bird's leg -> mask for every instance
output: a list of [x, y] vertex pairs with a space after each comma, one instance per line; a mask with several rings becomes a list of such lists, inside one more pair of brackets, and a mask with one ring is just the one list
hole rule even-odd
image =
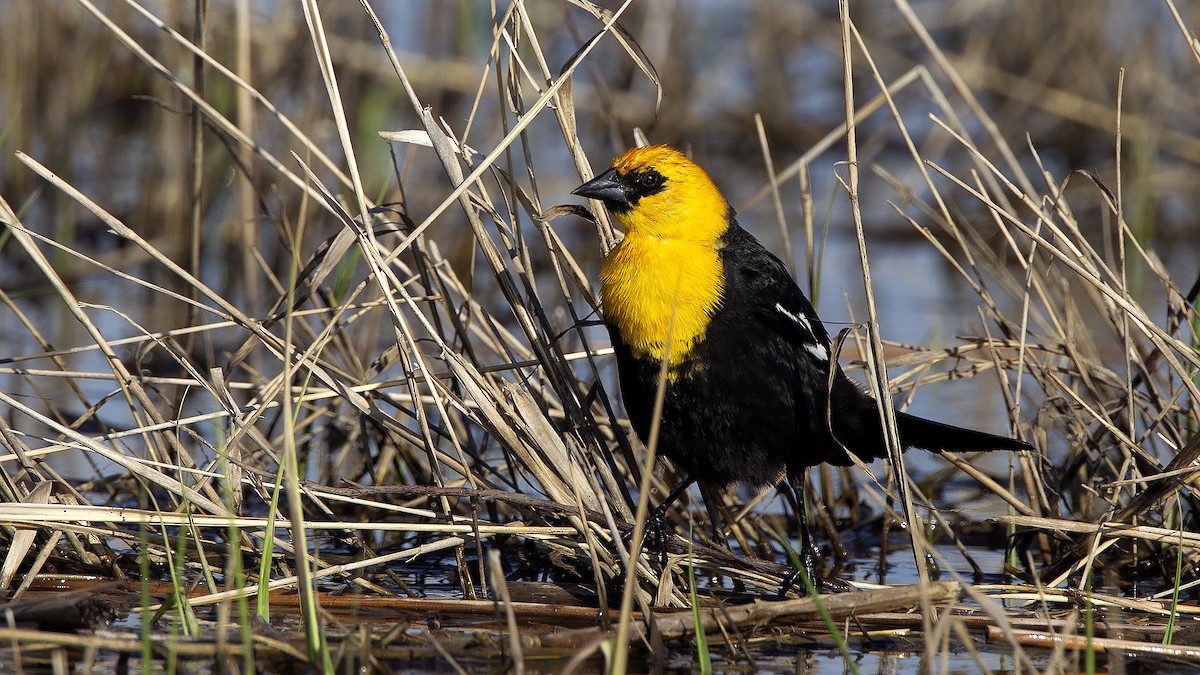
[[675, 501], [688, 490], [696, 480], [689, 475], [684, 478], [648, 515], [646, 520], [644, 540], [648, 548], [654, 548], [658, 550], [661, 557], [665, 558], [666, 551], [665, 546], [669, 530], [666, 513]]
[[806, 501], [806, 494], [807, 470], [803, 470], [793, 473], [792, 482], [798, 506], [797, 510], [801, 539], [801, 550], [800, 555], [806, 570], [809, 574], [811, 580], [815, 583], [817, 578], [813, 575], [816, 569], [816, 561], [820, 558], [820, 553], [815, 541], [807, 518]]
[[801, 540], [798, 555], [800, 565], [784, 577], [778, 597], [783, 598], [792, 587], [798, 585], [805, 589], [803, 574], [814, 587], [819, 583], [816, 568], [816, 561], [819, 555], [807, 520], [805, 492], [807, 469], [789, 470], [786, 488], [782, 492], [790, 502], [797, 516]]
[[789, 490], [784, 490], [784, 494], [790, 498], [797, 516], [801, 539], [799, 555], [800, 566], [791, 571], [783, 580], [779, 594], [780, 599], [785, 597], [788, 591], [798, 583], [806, 588], [802, 575], [806, 576], [813, 589], [833, 593], [850, 591], [854, 588], [842, 579], [820, 577], [817, 572], [816, 565], [821, 553], [817, 547], [807, 519], [805, 498], [807, 469], [789, 470], [788, 481]]

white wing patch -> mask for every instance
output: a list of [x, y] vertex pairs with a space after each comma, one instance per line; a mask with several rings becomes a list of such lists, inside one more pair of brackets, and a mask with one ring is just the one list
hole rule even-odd
[[781, 303], [776, 303], [775, 308], [782, 314], [795, 323], [801, 328], [804, 335], [804, 340], [803, 345], [805, 350], [821, 362], [828, 362], [829, 358], [829, 353], [826, 346], [816, 342], [812, 326], [807, 317], [802, 314], [792, 312], [783, 307]]

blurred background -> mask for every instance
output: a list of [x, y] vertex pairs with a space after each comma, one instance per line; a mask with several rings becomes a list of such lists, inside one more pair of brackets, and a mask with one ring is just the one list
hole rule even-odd
[[[1197, 267], [1198, 59], [1167, 4], [1156, 2], [954, 1], [912, 2], [928, 43], [891, 0], [857, 0], [850, 10], [885, 82], [908, 78], [894, 102], [922, 157], [959, 177], [971, 175], [973, 157], [935, 122], [958, 114], [986, 158], [1000, 155], [969, 108], [980, 105], [1024, 168], [1058, 190], [1098, 251], [1115, 251], [1114, 223], [1105, 201], [1119, 195], [1128, 227], [1186, 289]], [[253, 317], [269, 310], [290, 261], [282, 233], [304, 222], [299, 249], [306, 256], [343, 226], [313, 209], [307, 197], [209, 123], [200, 127], [202, 187], [192, 201], [193, 141], [190, 103], [81, 2], [0, 2], [0, 191], [29, 229], [161, 288], [187, 293], [178, 280], [16, 160], [16, 150], [33, 156]], [[741, 223], [794, 266], [833, 332], [865, 317], [858, 257], [844, 188], [846, 148], [837, 138], [806, 163], [807, 191], [794, 176], [780, 185], [782, 226], [769, 192], [763, 140], [777, 173], [791, 166], [846, 119], [837, 2], [676, 0], [632, 3], [620, 19], [657, 73], [658, 86], [611, 36], [604, 38], [573, 78], [580, 138], [595, 170], [634, 141], [633, 130], [686, 149], [713, 177], [739, 212]], [[884, 339], [939, 348], [982, 333], [976, 293], [907, 219], [930, 228], [929, 193], [886, 105], [863, 119], [858, 130], [862, 205]], [[514, 46], [493, 36], [496, 20], [488, 1], [408, 0], [376, 6], [416, 96], [466, 144], [486, 154], [512, 125], [513, 106], [536, 97], [529, 82], [546, 82], [527, 58], [528, 72], [496, 71], [496, 59]], [[452, 187], [430, 148], [384, 142], [378, 132], [421, 128], [420, 121], [358, 3], [325, 3], [323, 17], [366, 194], [378, 203], [400, 203], [420, 223]], [[247, 81], [336, 163], [344, 162], [303, 15], [294, 2], [209, 2], [203, 49]], [[174, 77], [204, 91], [204, 98], [293, 171], [313, 157], [277, 119], [211, 70], [198, 82], [192, 57], [131, 3], [100, 1], [97, 8]], [[40, 351], [26, 321], [59, 348], [89, 343], [22, 251], [0, 232], [1, 357]], [[190, 325], [188, 307], [47, 245], [46, 254], [82, 300], [114, 311], [95, 313], [110, 339]], [[568, 193], [581, 181], [553, 115], [543, 114], [506, 158], [537, 208], [580, 202]], [[1005, 432], [1007, 416], [993, 377], [923, 387], [912, 410], [948, 421]], [[554, 75], [601, 25], [594, 16], [569, 2], [541, 0], [525, 3], [541, 55]], [[503, 302], [460, 210], [452, 206], [426, 231], [478, 300], [504, 317]], [[550, 224], [594, 283], [600, 252], [594, 225], [567, 216]], [[986, 209], [934, 171], [956, 219], [976, 225], [1004, 261], [1011, 261]], [[145, 10], [188, 37], [196, 31], [195, 2], [146, 2]], [[217, 366], [238, 341], [211, 330], [190, 346], [197, 362]], [[1160, 286], [1143, 282], [1144, 269], [1132, 259], [1127, 274], [1131, 291], [1153, 315], [1166, 307]], [[589, 308], [579, 297], [546, 302], [554, 329], [566, 332]], [[876, 97], [881, 89], [857, 54], [854, 87], [859, 106]], [[525, 250], [541, 283], [552, 285], [551, 254], [535, 241]], [[34, 399], [59, 395], [2, 374], [0, 386]], [[143, 344], [118, 353], [145, 372], [157, 366]], [[956, 88], [941, 64], [949, 64], [976, 100], [940, 96]], [[516, 208], [515, 236], [534, 237], [538, 226]], [[1185, 27], [1200, 22], [1194, 3], [1178, 3]], [[1120, 343], [1104, 342], [1100, 356], [1122, 359]], [[1002, 308], [1019, 308], [1019, 295], [997, 293]], [[370, 355], [386, 350], [390, 337], [381, 329]], [[314, 162], [315, 177], [336, 186], [332, 173]], [[607, 343], [602, 328], [589, 328], [594, 346]], [[803, 235], [807, 207], [815, 242]], [[77, 369], [97, 368], [93, 351]], [[1123, 132], [1118, 166], [1117, 121]]]

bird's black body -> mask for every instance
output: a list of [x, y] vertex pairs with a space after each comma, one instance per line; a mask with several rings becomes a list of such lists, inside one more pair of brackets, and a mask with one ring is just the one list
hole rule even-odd
[[[852, 454], [866, 462], [887, 456], [877, 402], [844, 374], [833, 356], [828, 332], [782, 262], [737, 224], [731, 208], [704, 171], [671, 147], [634, 148], [615, 160], [612, 167], [574, 192], [603, 202], [628, 235], [606, 258], [600, 272], [604, 315], [615, 350], [625, 407], [641, 440], [649, 440], [664, 361], [668, 366], [657, 447], [688, 475], [656, 509], [653, 517], [662, 520], [666, 507], [696, 479], [721, 486], [733, 483], [772, 484], [785, 475], [797, 496], [803, 567], [812, 579], [816, 555], [805, 516], [804, 491], [807, 468], [820, 464], [850, 465]], [[901, 446], [956, 451], [1032, 449], [1026, 442], [896, 413]]]
[[[839, 369], [829, 390], [828, 362], [815, 358], [812, 349], [829, 349], [830, 340], [814, 309], [789, 275], [784, 264], [734, 221], [722, 239], [720, 252], [724, 275], [724, 294], [704, 339], [689, 352], [675, 379], [667, 384], [658, 441], [660, 450], [691, 477], [720, 485], [741, 482], [759, 485], [775, 482], [788, 470], [797, 471], [822, 463], [850, 465], [847, 449], [866, 462], [887, 455], [876, 403]], [[648, 437], [661, 370], [660, 363], [635, 358], [615, 327], [610, 327], [625, 405], [635, 430], [643, 440]], [[902, 445], [957, 450], [1025, 449], [1029, 446], [1013, 439], [949, 426], [898, 412], [897, 419]], [[811, 332], [788, 316], [804, 317]]]

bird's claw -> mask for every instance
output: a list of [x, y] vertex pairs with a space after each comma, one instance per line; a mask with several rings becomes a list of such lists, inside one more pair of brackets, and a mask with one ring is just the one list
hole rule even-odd
[[821, 577], [814, 571], [803, 571], [799, 568], [794, 568], [784, 577], [777, 598], [781, 600], [794, 588], [803, 589], [807, 595], [807, 586], [802, 575], [807, 574], [816, 592], [822, 594], [828, 594], [849, 592], [855, 590], [850, 583], [837, 577]]
[[[810, 584], [817, 593], [840, 593], [854, 590], [854, 586], [836, 576], [824, 577], [817, 572], [817, 562], [819, 558], [819, 553], [815, 545], [810, 542], [802, 548], [799, 555], [800, 561], [800, 566], [794, 568], [784, 577], [777, 597], [782, 600], [793, 587], [797, 587], [806, 594]], [[806, 577], [809, 583], [805, 583]]]
[[[643, 550], [653, 550], [659, 553], [660, 564], [666, 565], [667, 543], [672, 535], [672, 531], [666, 516], [666, 510], [660, 507], [654, 509], [647, 515], [643, 529], [642, 544]], [[630, 529], [623, 535], [622, 539], [627, 546], [631, 545], [634, 531]]]

